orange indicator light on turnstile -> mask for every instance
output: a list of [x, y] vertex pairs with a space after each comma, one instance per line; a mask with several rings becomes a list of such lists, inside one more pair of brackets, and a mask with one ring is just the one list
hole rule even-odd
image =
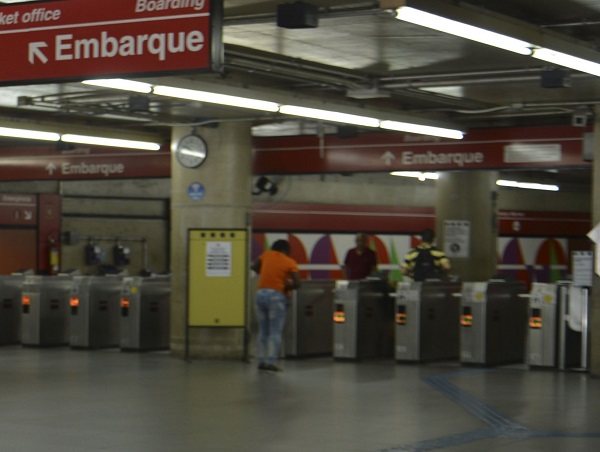
[[122, 298], [121, 301], [121, 308], [129, 308], [130, 306], [130, 302], [128, 298]]
[[530, 317], [529, 324], [530, 328], [535, 329], [541, 329], [542, 327], [542, 318], [540, 317], [532, 317], [534, 316]]
[[336, 306], [336, 310], [334, 311], [333, 318], [334, 323], [344, 323], [345, 321], [345, 317], [344, 308], [343, 304], [337, 304]]
[[24, 295], [22, 297], [22, 305], [25, 306], [29, 306], [31, 302], [30, 296]]
[[460, 320], [460, 324], [463, 326], [469, 327], [472, 326], [473, 320], [473, 316], [468, 314], [464, 315], [461, 315]]
[[77, 297], [71, 297], [70, 300], [70, 306], [73, 307], [78, 307], [80, 302], [79, 298]]

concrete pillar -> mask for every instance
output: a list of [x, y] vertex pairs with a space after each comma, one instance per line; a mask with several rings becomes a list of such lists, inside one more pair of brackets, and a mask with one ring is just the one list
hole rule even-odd
[[[208, 152], [206, 160], [199, 168], [191, 169], [182, 167], [173, 155], [172, 162], [171, 191], [171, 264], [172, 278], [171, 321], [171, 349], [174, 354], [182, 356], [185, 352], [187, 283], [187, 242], [189, 229], [246, 229], [251, 221], [252, 185], [252, 164], [251, 131], [249, 123], [230, 123], [224, 122], [213, 128], [200, 128], [197, 132], [207, 144]], [[195, 358], [242, 359], [244, 351], [244, 329], [238, 328], [219, 327], [215, 328], [190, 328], [189, 333], [189, 356]], [[189, 198], [188, 189], [191, 183], [201, 183], [205, 189], [205, 196], [197, 200]], [[190, 127], [175, 127], [171, 135], [174, 148], [181, 138], [191, 132]]]
[[[595, 376], [600, 376], [600, 278], [596, 273], [593, 278], [593, 285], [590, 294], [590, 307], [589, 311], [590, 315], [589, 329], [590, 333], [590, 361], [589, 365], [590, 373]], [[592, 207], [591, 205], [592, 228], [600, 222], [600, 107], [596, 106], [595, 115], [593, 149], [593, 167], [592, 190]], [[600, 251], [597, 243], [594, 248], [595, 262], [597, 262], [597, 255]], [[595, 271], [599, 270], [595, 263]]]
[[464, 281], [486, 281], [496, 274], [498, 225], [497, 221], [497, 195], [496, 188], [497, 173], [493, 171], [473, 171], [469, 172], [451, 172], [441, 173], [437, 183], [436, 216], [436, 228], [437, 244], [440, 249], [444, 250], [446, 241], [445, 232], [445, 221], [461, 221], [468, 222], [470, 229], [468, 257], [453, 257], [449, 252], [452, 268], [452, 273], [458, 275]]

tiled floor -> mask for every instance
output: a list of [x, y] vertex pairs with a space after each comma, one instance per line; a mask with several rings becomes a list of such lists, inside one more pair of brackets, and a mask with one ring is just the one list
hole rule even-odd
[[254, 365], [241, 362], [194, 361], [189, 364], [166, 353], [124, 353], [117, 351], [75, 351], [64, 348], [48, 349], [0, 347], [0, 451], [87, 452], [271, 451], [276, 452], [334, 451], [361, 452], [440, 450], [447, 451], [600, 451], [600, 382], [583, 373], [531, 370], [518, 366], [491, 369], [463, 368], [456, 364], [403, 365], [390, 361], [364, 362], [335, 362], [330, 358], [283, 361], [284, 372], [276, 374], [258, 372]]

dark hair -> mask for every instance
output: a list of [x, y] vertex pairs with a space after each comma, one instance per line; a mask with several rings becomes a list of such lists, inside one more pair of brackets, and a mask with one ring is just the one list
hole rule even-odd
[[291, 249], [290, 246], [289, 242], [286, 240], [281, 239], [274, 242], [271, 247], [272, 250], [281, 252], [287, 254], [289, 254]]
[[433, 242], [435, 236], [433, 230], [429, 229], [425, 229], [421, 234], [420, 233], [422, 241], [425, 242], [429, 243]]

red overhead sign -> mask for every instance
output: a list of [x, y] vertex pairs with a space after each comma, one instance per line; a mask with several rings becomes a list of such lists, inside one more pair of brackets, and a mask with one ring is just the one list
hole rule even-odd
[[210, 68], [219, 64], [220, 28], [220, 0], [64, 0], [13, 5], [0, 8], [0, 59], [5, 63], [0, 74], [0, 83], [20, 83], [114, 75], [172, 73]]
[[290, 174], [364, 172], [468, 170], [504, 169], [509, 168], [563, 168], [590, 167], [591, 163], [584, 160], [584, 150], [588, 129], [568, 126], [556, 127], [547, 127], [483, 129], [470, 131], [463, 140], [453, 140], [397, 133], [365, 134], [353, 139], [340, 138], [334, 135], [328, 135], [321, 139], [317, 136], [275, 137], [258, 137], [253, 140], [255, 151], [254, 174]]
[[[14, 151], [5, 150], [0, 159], [0, 181], [31, 180], [77, 180], [147, 178], [170, 178], [170, 164], [171, 156], [170, 152], [108, 151], [88, 150], [88, 152], [71, 154], [58, 152], [43, 148], [38, 149], [30, 149], [27, 155], [19, 154], [18, 149]], [[20, 151], [27, 152], [26, 148]]]

